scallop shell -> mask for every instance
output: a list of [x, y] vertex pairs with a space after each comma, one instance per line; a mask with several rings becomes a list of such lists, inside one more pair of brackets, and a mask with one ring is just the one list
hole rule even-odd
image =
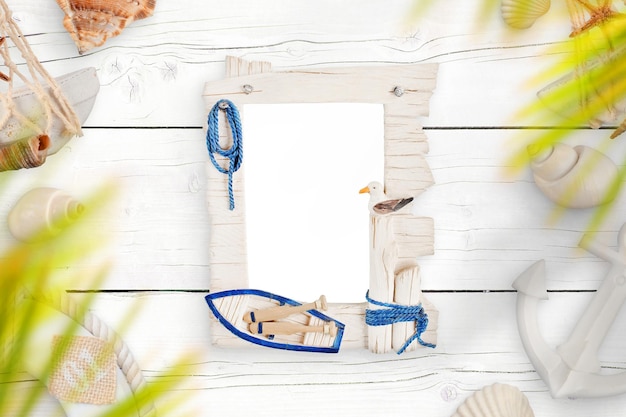
[[530, 166], [537, 186], [549, 199], [564, 207], [575, 208], [587, 208], [607, 203], [613, 198], [612, 188], [619, 179], [619, 170], [613, 161], [604, 154], [594, 149], [581, 145], [572, 147], [562, 143], [556, 143], [546, 149], [540, 149], [531, 145], [528, 150], [531, 160]]
[[152, 16], [155, 6], [155, 0], [56, 0], [65, 14], [63, 24], [76, 44], [81, 54], [95, 47], [103, 45], [108, 38], [119, 35], [126, 26], [136, 20]]
[[525, 29], [531, 27], [537, 19], [547, 13], [550, 7], [550, 0], [502, 0], [501, 5], [501, 13], [504, 20], [511, 27], [518, 29]]
[[452, 417], [534, 417], [534, 413], [529, 403], [527, 398], [520, 390], [513, 386], [504, 384], [496, 383], [485, 387], [471, 396], [460, 406]]

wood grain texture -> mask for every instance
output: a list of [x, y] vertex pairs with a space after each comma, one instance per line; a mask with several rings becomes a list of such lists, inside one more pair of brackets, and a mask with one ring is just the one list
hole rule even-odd
[[[109, 40], [105, 47], [79, 58], [71, 39], [62, 26], [63, 13], [55, 3], [42, 5], [36, 0], [14, 0], [8, 2], [38, 57], [44, 62], [52, 75], [59, 75], [79, 66], [93, 66], [98, 68], [102, 86], [100, 94], [102, 107], [91, 115], [88, 126], [163, 126], [201, 126], [205, 120], [204, 107], [198, 93], [205, 81], [221, 79], [224, 73], [223, 61], [226, 55], [244, 56], [247, 61], [266, 60], [279, 69], [365, 65], [383, 65], [435, 62], [441, 65], [449, 81], [439, 86], [428, 122], [430, 126], [470, 126], [519, 125], [524, 123], [514, 117], [520, 106], [533, 101], [538, 87], [529, 86], [529, 69], [544, 68], [551, 57], [541, 57], [548, 46], [555, 46], [569, 34], [569, 22], [560, 19], [567, 14], [562, 3], [555, 4], [550, 15], [538, 22], [531, 31], [511, 31], [495, 14], [479, 24], [477, 20], [480, 9], [473, 2], [455, 0], [436, 5], [421, 19], [410, 18], [413, 0], [396, 0], [383, 6], [371, 1], [350, 0], [338, 5], [329, 2], [313, 4], [303, 1], [272, 0], [256, 16], [243, 11], [254, 10], [259, 6], [252, 0], [212, 8], [197, 0], [158, 3], [153, 17], [134, 22], [121, 36]], [[469, 110], [475, 107], [477, 94], [482, 97], [480, 112]], [[556, 56], [568, 49], [563, 45], [551, 52]], [[189, 103], [185, 106], [170, 106], [170, 102]], [[104, 107], [106, 102], [117, 105]]]
[[[94, 288], [81, 279], [72, 281], [71, 289], [114, 291], [97, 293], [93, 311], [115, 329], [125, 329], [123, 336], [151, 381], [156, 381], [184, 354], [195, 353], [181, 372], [189, 377], [179, 392], [190, 393], [185, 404], [196, 416], [269, 416], [318, 415], [371, 416], [403, 415], [448, 416], [474, 391], [498, 381], [518, 386], [528, 396], [537, 416], [618, 416], [626, 405], [624, 395], [599, 400], [553, 400], [523, 351], [515, 324], [513, 279], [534, 261], [545, 258], [550, 299], [541, 305], [540, 326], [551, 347], [564, 341], [607, 270], [606, 263], [576, 247], [592, 213], [584, 210], [559, 213], [536, 189], [527, 170], [511, 174], [507, 156], [539, 132], [531, 122], [515, 116], [521, 107], [536, 100], [536, 91], [544, 85], [528, 81], [569, 50], [561, 41], [570, 33], [564, 2], [553, 2], [551, 11], [528, 31], [511, 31], [495, 13], [478, 22], [479, 0], [437, 1], [427, 14], [414, 20], [409, 14], [414, 0], [359, 0], [335, 1], [279, 0], [209, 3], [200, 0], [158, 1], [153, 17], [138, 21], [101, 48], [79, 58], [74, 43], [62, 26], [63, 13], [53, 1], [7, 0], [34, 51], [54, 77], [88, 65], [97, 68], [102, 89], [82, 137], [72, 142], [39, 169], [3, 175], [0, 215], [3, 219], [20, 195], [37, 184], [63, 188], [82, 198], [108, 179], [119, 184], [119, 195], [95, 226], [112, 235], [101, 257], [58, 271], [60, 276], [84, 276], [102, 261], [113, 264], [103, 287]], [[428, 117], [417, 119], [410, 143], [402, 141], [385, 150], [388, 155], [423, 155], [435, 182], [412, 203], [414, 216], [434, 219], [433, 252], [418, 255], [423, 291], [438, 309], [437, 349], [376, 356], [365, 348], [364, 303], [341, 307], [345, 316], [350, 314], [357, 334], [346, 333], [346, 343], [361, 343], [360, 347], [335, 355], [312, 355], [212, 346], [209, 312], [203, 297], [213, 278], [207, 257], [211, 235], [206, 207], [206, 110], [202, 95], [204, 82], [223, 79], [227, 54], [241, 56], [250, 61], [270, 61], [277, 70], [322, 71], [327, 68], [438, 63], [439, 74]], [[624, 370], [624, 316], [619, 316], [600, 353], [604, 373]], [[617, 231], [623, 222], [626, 202], [621, 194], [615, 207], [596, 235], [613, 248]], [[569, 142], [603, 147], [610, 131], [579, 129], [568, 136]], [[26, 396], [36, 382], [26, 373], [5, 388]], [[60, 414], [56, 400], [47, 397], [31, 415], [40, 417]], [[622, 167], [626, 141], [612, 141], [608, 154]], [[13, 243], [4, 223], [0, 222], [0, 249]], [[404, 114], [386, 123], [389, 130], [408, 121]], [[556, 116], [547, 129], [563, 122]], [[170, 415], [186, 415], [181, 407]]]
[[[398, 245], [394, 238], [393, 216], [386, 216], [370, 215], [369, 234], [369, 249], [370, 267], [369, 288], [368, 293], [370, 298], [382, 303], [392, 303], [394, 294], [396, 261], [398, 257]], [[386, 326], [368, 326], [368, 348], [375, 353], [390, 353], [392, 346], [393, 328], [390, 324]], [[372, 310], [378, 310], [383, 308], [371, 303], [368, 308]]]

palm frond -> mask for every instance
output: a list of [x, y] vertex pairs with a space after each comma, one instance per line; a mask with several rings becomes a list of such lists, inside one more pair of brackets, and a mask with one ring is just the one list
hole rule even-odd
[[[82, 270], [80, 275], [63, 273], [69, 266], [77, 264], [102, 249], [107, 239], [98, 223], [103, 211], [113, 196], [113, 187], [104, 186], [83, 203], [87, 208], [76, 222], [64, 225], [60, 233], [50, 237], [43, 229], [33, 243], [16, 242], [13, 246], [0, 255], [0, 304], [2, 308], [0, 319], [0, 386], [11, 388], [23, 381], [24, 367], [33, 343], [32, 337], [43, 329], [54, 326], [56, 338], [72, 338], [85, 332], [82, 323], [91, 323], [95, 320], [90, 315], [90, 309], [98, 293], [92, 292], [80, 297], [80, 302], [59, 306], [55, 304], [57, 296], [67, 298], [65, 290], [80, 281], [84, 286], [87, 281], [90, 288], [100, 288], [108, 272], [108, 265], [105, 263], [94, 269], [88, 277]], [[182, 399], [170, 404], [171, 394], [184, 378], [175, 365], [171, 370], [160, 373], [157, 381], [149, 384], [141, 383], [135, 392], [127, 398], [117, 399], [116, 403], [103, 412], [103, 417], [138, 417], [138, 410], [146, 410], [167, 393], [168, 403], [173, 407], [182, 403]], [[18, 402], [13, 396], [15, 390], [0, 388], [0, 416], [29, 417], [43, 398], [50, 394], [44, 384], [32, 385]], [[55, 370], [69, 345], [62, 345], [52, 353], [49, 361], [41, 366], [39, 377], [45, 381]], [[105, 332], [116, 349], [126, 348], [120, 338], [111, 332]], [[125, 326], [129, 326], [138, 310], [131, 308], [124, 320]], [[58, 316], [66, 314], [68, 320], [60, 327]], [[181, 357], [181, 364], [190, 359]], [[152, 411], [145, 416], [157, 416]], [[117, 329], [123, 333], [126, 329]], [[45, 351], [49, 347], [41, 347]]]

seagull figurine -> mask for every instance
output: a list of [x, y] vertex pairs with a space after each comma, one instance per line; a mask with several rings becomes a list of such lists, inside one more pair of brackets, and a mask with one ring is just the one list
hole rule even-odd
[[379, 214], [383, 215], [396, 212], [404, 207], [413, 201], [413, 197], [394, 199], [388, 198], [384, 192], [382, 184], [374, 181], [369, 183], [366, 187], [362, 188], [358, 193], [369, 193], [370, 197], [368, 207], [373, 214]]

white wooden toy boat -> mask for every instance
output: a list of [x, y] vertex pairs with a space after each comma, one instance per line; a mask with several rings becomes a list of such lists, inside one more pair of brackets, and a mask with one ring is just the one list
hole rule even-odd
[[235, 289], [210, 294], [205, 297], [210, 309], [219, 322], [235, 335], [240, 338], [259, 345], [278, 349], [322, 353], [335, 353], [339, 350], [344, 331], [344, 324], [322, 313], [318, 309], [325, 300], [323, 296], [318, 301], [308, 304], [303, 304], [294, 300], [264, 291], [252, 289]]

